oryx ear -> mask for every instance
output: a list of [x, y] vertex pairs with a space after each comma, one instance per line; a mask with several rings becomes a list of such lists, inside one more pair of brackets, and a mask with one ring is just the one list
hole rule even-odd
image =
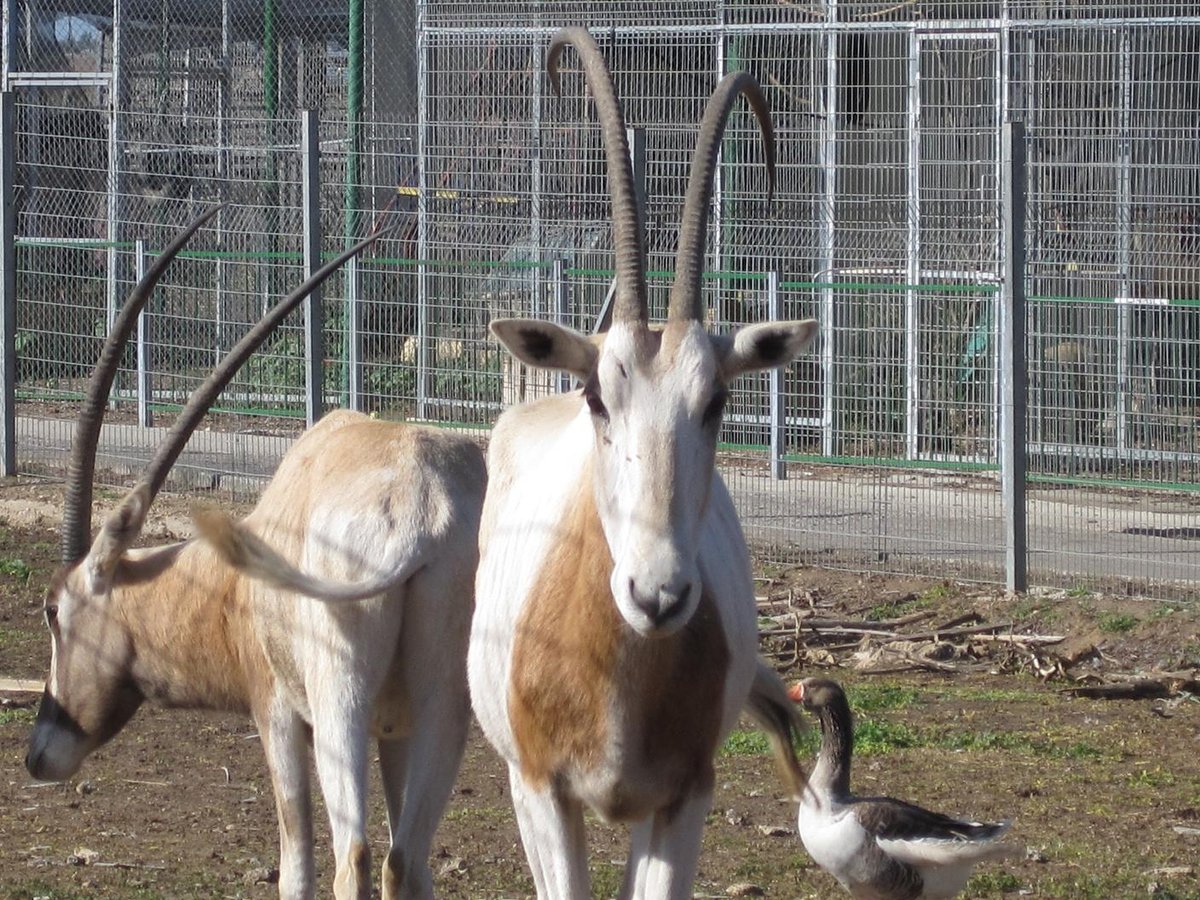
[[140, 484], [127, 494], [115, 510], [108, 515], [95, 538], [85, 562], [92, 592], [96, 594], [105, 594], [111, 588], [112, 578], [121, 557], [140, 534], [150, 502], [149, 487], [145, 484]]
[[598, 348], [589, 338], [570, 329], [546, 321], [531, 319], [496, 319], [489, 324], [490, 330], [512, 355], [527, 365], [539, 368], [567, 371], [584, 382], [594, 373], [598, 354]]
[[731, 338], [715, 339], [716, 348], [725, 380], [730, 381], [742, 373], [780, 367], [792, 361], [810, 342], [818, 331], [818, 322], [810, 319], [801, 321], [768, 322], [746, 326], [738, 330]]

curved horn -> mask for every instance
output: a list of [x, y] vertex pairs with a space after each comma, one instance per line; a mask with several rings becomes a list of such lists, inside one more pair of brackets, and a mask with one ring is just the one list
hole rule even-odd
[[106, 405], [125, 346], [140, 314], [165, 270], [191, 237], [222, 208], [218, 206], [208, 211], [188, 225], [157, 258], [129, 294], [107, 337], [89, 382], [83, 408], [78, 417], [73, 437], [61, 537], [62, 561], [68, 564], [86, 556], [90, 541], [93, 483], [97, 445]]
[[559, 65], [563, 50], [568, 44], [575, 48], [581, 61], [587, 83], [592, 92], [601, 128], [608, 169], [608, 180], [612, 209], [612, 225], [617, 286], [612, 315], [613, 321], [638, 321], [645, 323], [648, 319], [647, 293], [645, 278], [645, 255], [642, 243], [642, 230], [623, 117], [608, 68], [590, 33], [585, 28], [564, 28], [554, 35], [547, 50], [546, 70], [556, 93], [560, 93]]
[[[198, 424], [235, 374], [271, 333], [305, 298], [348, 260], [395, 228], [388, 228], [372, 234], [324, 265], [274, 306], [226, 355], [200, 386], [194, 390], [150, 462], [144, 475], [132, 492], [147, 488], [142, 514], [146, 512]], [[143, 521], [137, 521], [128, 529], [129, 541], [135, 540]]]
[[707, 235], [708, 219], [717, 154], [731, 108], [739, 95], [745, 96], [758, 120], [763, 140], [763, 153], [768, 175], [768, 201], [773, 193], [775, 177], [775, 151], [774, 132], [766, 100], [756, 80], [746, 72], [735, 72], [726, 75], [717, 86], [706, 107], [693, 158], [681, 222], [676, 261], [676, 273], [668, 307], [667, 320], [700, 320], [703, 316], [701, 279]]

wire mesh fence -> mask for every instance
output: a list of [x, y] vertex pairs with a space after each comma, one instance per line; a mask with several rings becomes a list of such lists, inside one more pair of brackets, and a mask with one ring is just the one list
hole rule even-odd
[[[214, 0], [188, 5], [120, 1], [113, 13], [30, 6], [30, 26], [4, 58], [5, 85], [17, 95], [18, 382], [24, 466], [60, 471], [68, 417], [122, 293], [175, 229], [213, 201], [229, 204], [166, 278], [146, 317], [144, 377], [132, 349], [115, 391], [114, 418], [161, 425], [201, 376], [277, 296], [304, 277], [302, 109], [319, 111], [319, 229], [327, 256], [375, 227], [394, 226], [388, 238], [330, 282], [321, 301], [326, 334], [320, 402], [475, 430], [481, 437], [504, 406], [563, 386], [558, 378], [522, 369], [485, 337], [493, 316], [549, 315], [584, 331], [594, 328], [612, 283], [605, 159], [589, 96], [571, 53], [557, 95], [542, 72], [546, 44], [558, 25], [589, 23], [605, 55], [640, 149], [652, 315], [664, 309], [696, 125], [721, 73], [745, 68], [762, 84], [774, 117], [779, 162], [770, 206], [757, 126], [749, 112], [735, 108], [722, 148], [708, 248], [707, 320], [718, 332], [774, 315], [820, 319], [821, 345], [780, 377], [744, 378], [727, 408], [720, 460], [753, 537], [769, 560], [1001, 577], [1004, 509], [999, 495], [1000, 313], [1009, 296], [1003, 280], [1001, 127], [1008, 117], [1026, 123], [1030, 569], [1036, 582], [1119, 581], [1187, 595], [1200, 570], [1195, 554], [1200, 368], [1200, 19], [1188, 4], [1161, 2], [701, 2], [592, 3], [540, 0], [501, 4]], [[308, 391], [300, 317], [280, 330], [223, 396], [216, 425], [240, 451], [210, 464], [226, 486], [269, 473], [278, 443], [255, 468], [246, 434], [294, 435], [303, 425]], [[110, 457], [111, 469], [138, 465], [137, 449]]]

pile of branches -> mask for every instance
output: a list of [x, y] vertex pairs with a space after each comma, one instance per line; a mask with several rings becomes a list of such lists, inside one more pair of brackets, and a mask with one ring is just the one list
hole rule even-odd
[[1069, 635], [1034, 633], [1009, 621], [987, 621], [985, 615], [974, 610], [947, 618], [941, 610], [925, 609], [888, 619], [873, 619], [864, 615], [876, 604], [856, 610], [838, 610], [835, 604], [816, 593], [789, 588], [785, 594], [758, 598], [763, 653], [781, 669], [825, 667], [848, 668], [869, 676], [921, 671], [951, 674], [989, 673], [994, 674], [1031, 673], [1045, 681], [1068, 682], [1062, 689], [1075, 695], [1107, 699], [1165, 699], [1187, 695], [1200, 697], [1200, 670], [1121, 672], [1099, 645], [1069, 639]]

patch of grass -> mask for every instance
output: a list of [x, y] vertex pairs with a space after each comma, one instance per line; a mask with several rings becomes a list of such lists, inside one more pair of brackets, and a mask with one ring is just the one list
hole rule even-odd
[[1085, 586], [1077, 584], [1068, 589], [1066, 593], [1066, 596], [1073, 599], [1081, 599], [1090, 597], [1092, 595], [1092, 591]]
[[909, 707], [918, 701], [921, 693], [915, 688], [904, 686], [872, 683], [849, 687], [848, 697], [852, 707], [856, 712], [872, 712]]
[[1196, 666], [1200, 666], [1200, 642], [1192, 641], [1188, 641], [1183, 647], [1181, 653], [1181, 667]]
[[593, 859], [589, 865], [590, 877], [593, 895], [603, 897], [614, 897], [619, 894], [624, 875], [623, 866], [606, 861], [601, 861]]
[[1016, 622], [1021, 623], [1027, 621], [1035, 616], [1040, 610], [1040, 600], [1026, 595], [1015, 601], [1010, 605], [1009, 610], [1010, 617]]
[[969, 897], [979, 897], [990, 896], [1000, 893], [1013, 893], [1019, 890], [1021, 886], [1020, 880], [1010, 872], [982, 872], [972, 876], [966, 885], [964, 896]]
[[1139, 623], [1139, 619], [1129, 614], [1103, 613], [1098, 617], [1097, 624], [1102, 633], [1127, 633], [1136, 627]]
[[898, 601], [890, 601], [873, 606], [866, 614], [866, 619], [870, 621], [881, 621], [901, 617], [921, 610], [933, 605], [933, 601], [922, 595]]
[[882, 720], [865, 719], [856, 724], [854, 739], [854, 753], [866, 755], [880, 754], [898, 750], [923, 746], [923, 739], [920, 733], [906, 725], [898, 723], [892, 723]]
[[1062, 758], [1078, 760], [1098, 760], [1104, 757], [1104, 752], [1094, 746], [1083, 741], [1077, 741], [1066, 745], [1056, 748], [1054, 754], [1058, 758]]
[[719, 752], [721, 756], [761, 756], [770, 753], [769, 741], [762, 732], [755, 730], [734, 729], [727, 738]]
[[10, 576], [18, 580], [23, 584], [27, 584], [32, 572], [31, 568], [22, 560], [18, 558], [0, 558], [0, 574]]
[[1175, 785], [1176, 779], [1172, 772], [1165, 771], [1160, 767], [1156, 767], [1152, 770], [1143, 769], [1129, 776], [1126, 782], [1131, 786], [1141, 786], [1155, 788]]
[[1037, 753], [1037, 742], [1028, 735], [1011, 732], [979, 731], [954, 731], [942, 734], [936, 741], [936, 746], [945, 749], [960, 751], [1012, 751]]
[[950, 584], [946, 582], [942, 582], [927, 589], [917, 598], [918, 602], [926, 606], [949, 599], [953, 594], [953, 589]]
[[1010, 703], [1015, 702], [1045, 702], [1046, 696], [1044, 692], [1031, 689], [1009, 688], [983, 688], [961, 687], [957, 686], [943, 689], [937, 689], [931, 693], [941, 698], [952, 698], [958, 701], [973, 701]]
[[0, 707], [0, 726], [12, 724], [32, 725], [36, 719], [37, 712], [36, 707], [24, 707], [10, 708]]

